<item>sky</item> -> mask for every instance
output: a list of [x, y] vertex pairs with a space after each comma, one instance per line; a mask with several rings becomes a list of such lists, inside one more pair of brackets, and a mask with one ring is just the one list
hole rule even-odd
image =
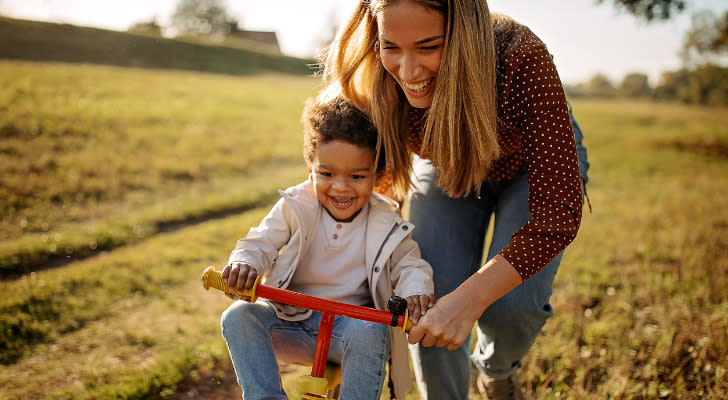
[[[662, 72], [680, 69], [681, 63], [678, 53], [682, 45], [685, 33], [690, 27], [690, 15], [698, 10], [709, 9], [720, 15], [728, 8], [727, 0], [687, 0], [689, 9], [668, 21], [648, 23], [614, 7], [612, 0], [597, 4], [595, 0], [488, 0], [490, 11], [508, 15], [526, 25], [544, 41], [552, 54], [562, 80], [569, 85], [584, 82], [598, 73], [604, 74], [616, 84], [628, 73], [636, 72], [648, 74], [651, 84], [656, 84]], [[332, 26], [342, 23], [359, 0], [227, 0], [228, 12], [238, 20], [242, 29], [276, 31], [282, 53], [292, 56], [312, 57], [321, 43], [331, 36]], [[179, 0], [0, 0], [0, 13], [11, 17], [64, 23], [123, 31], [136, 22], [154, 20], [164, 27]]]

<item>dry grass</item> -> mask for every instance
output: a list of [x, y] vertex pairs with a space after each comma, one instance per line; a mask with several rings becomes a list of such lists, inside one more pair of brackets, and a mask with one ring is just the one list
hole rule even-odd
[[[303, 99], [317, 89], [310, 78], [272, 77], [241, 78], [118, 68], [1, 62], [0, 67], [0, 128], [1, 189], [0, 254], [4, 263], [18, 248], [36, 256], [55, 244], [57, 250], [109, 236], [117, 241], [112, 250], [54, 269], [39, 271], [22, 279], [0, 281], [0, 357], [0, 399], [174, 398], [176, 388], [228, 363], [217, 320], [228, 299], [202, 291], [197, 280], [204, 266], [224, 264], [233, 245], [268, 209], [278, 188], [303, 180], [299, 117]], [[536, 398], [724, 399], [728, 380], [728, 305], [725, 288], [728, 281], [728, 213], [723, 194], [728, 192], [728, 162], [725, 151], [728, 140], [728, 114], [725, 110], [642, 103], [576, 102], [575, 113], [584, 130], [591, 163], [589, 193], [594, 213], [586, 213], [579, 236], [567, 252], [556, 281], [553, 302], [556, 312], [524, 362], [521, 373], [527, 393]], [[200, 223], [203, 219], [241, 203], [256, 209]], [[180, 224], [171, 232], [159, 228], [171, 221]]]

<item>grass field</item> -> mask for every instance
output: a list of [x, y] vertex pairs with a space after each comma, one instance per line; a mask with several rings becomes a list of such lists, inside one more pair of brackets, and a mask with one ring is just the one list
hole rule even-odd
[[[280, 75], [233, 76], [104, 66], [0, 61], [0, 277], [0, 399], [172, 399], [180, 386], [193, 384], [230, 364], [219, 330], [219, 315], [230, 301], [200, 288], [199, 275], [206, 265], [223, 266], [235, 241], [262, 218], [277, 197], [275, 190], [302, 180], [307, 174], [302, 160], [300, 114], [304, 98], [316, 93], [318, 82], [311, 78]], [[556, 311], [526, 359], [521, 373], [528, 395], [549, 399], [620, 398], [721, 399], [728, 393], [728, 234], [728, 211], [724, 193], [728, 193], [728, 112], [724, 109], [706, 109], [664, 104], [581, 101], [573, 102], [575, 114], [584, 131], [592, 165], [588, 190], [593, 212], [586, 208], [580, 234], [567, 252], [555, 283], [553, 305]]]

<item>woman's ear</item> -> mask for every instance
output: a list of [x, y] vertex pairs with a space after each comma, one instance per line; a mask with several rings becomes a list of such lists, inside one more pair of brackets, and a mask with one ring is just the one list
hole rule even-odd
[[379, 40], [376, 40], [373, 50], [375, 58], [379, 59], [380, 57], [380, 47]]

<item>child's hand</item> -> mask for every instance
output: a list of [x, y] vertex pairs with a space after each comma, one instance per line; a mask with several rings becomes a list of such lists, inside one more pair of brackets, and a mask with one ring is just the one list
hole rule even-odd
[[434, 295], [413, 295], [406, 298], [409, 315], [409, 319], [416, 325], [420, 319], [427, 311], [430, 308], [434, 305], [435, 301]]
[[[227, 283], [228, 288], [240, 292], [252, 290], [255, 280], [259, 277], [256, 269], [245, 263], [236, 262], [225, 266], [222, 272], [222, 280]], [[232, 299], [241, 299], [246, 301], [250, 301], [250, 297], [246, 296], [238, 296], [231, 294], [225, 294]]]

